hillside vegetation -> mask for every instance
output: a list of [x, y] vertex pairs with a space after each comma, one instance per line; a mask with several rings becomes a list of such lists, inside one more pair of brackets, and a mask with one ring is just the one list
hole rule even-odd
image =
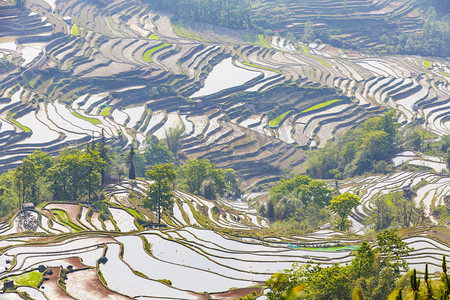
[[27, 0], [23, 4], [0, 7], [0, 267], [0, 298], [53, 299], [351, 299], [447, 299], [450, 288], [445, 258], [450, 252], [450, 66], [448, 60], [448, 1], [436, 0], [393, 1], [385, 0], [276, 0], [184, 0], [180, 1], [96, 0], [39, 1]]

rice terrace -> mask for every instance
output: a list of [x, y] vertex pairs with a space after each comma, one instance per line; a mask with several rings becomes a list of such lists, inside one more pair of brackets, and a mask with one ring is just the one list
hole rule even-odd
[[0, 299], [390, 299], [450, 299], [450, 271], [446, 270], [450, 249], [450, 5], [447, 0], [92, 0], [0, 0]]

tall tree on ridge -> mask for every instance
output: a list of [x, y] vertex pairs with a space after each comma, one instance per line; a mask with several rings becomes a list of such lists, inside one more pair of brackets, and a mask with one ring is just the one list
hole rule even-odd
[[132, 146], [130, 150], [128, 158], [129, 172], [129, 179], [132, 180], [136, 179], [136, 174], [135, 170], [134, 159], [133, 161], [135, 154], [134, 147]]
[[148, 208], [154, 211], [156, 210], [158, 214], [158, 224], [160, 224], [161, 216], [161, 210], [166, 210], [172, 209], [173, 205], [172, 195], [173, 196], [172, 188], [176, 179], [176, 172], [172, 164], [162, 164], [158, 165], [155, 165], [151, 170], [147, 170], [146, 175], [153, 183], [148, 187], [147, 194], [144, 200], [144, 207]]

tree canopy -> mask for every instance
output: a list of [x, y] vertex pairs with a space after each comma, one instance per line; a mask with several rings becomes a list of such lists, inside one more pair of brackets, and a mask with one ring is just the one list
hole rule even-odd
[[[355, 256], [349, 265], [343, 266], [337, 264], [327, 267], [316, 265], [294, 263], [292, 268], [272, 276], [266, 283], [269, 290], [267, 294], [268, 299], [334, 299], [339, 300], [362, 299], [383, 300], [387, 299], [394, 289], [396, 281], [400, 275], [397, 268], [393, 261], [399, 262], [404, 269], [408, 268], [397, 254], [406, 255], [413, 249], [406, 247], [404, 242], [398, 237], [395, 231], [386, 231], [377, 236], [377, 247], [373, 248], [366, 242], [362, 242], [359, 248], [354, 252]], [[396, 259], [386, 261], [388, 257]]]
[[338, 214], [340, 218], [337, 223], [336, 227], [340, 230], [345, 230], [349, 228], [351, 224], [347, 219], [353, 209], [357, 207], [360, 204], [359, 197], [347, 192], [334, 197], [331, 201], [329, 208], [334, 212]]
[[91, 194], [99, 190], [101, 183], [101, 172], [104, 162], [100, 157], [97, 150], [84, 151], [84, 152], [78, 149], [70, 149], [62, 152], [57, 156], [55, 164], [47, 171], [47, 177], [49, 182], [51, 182], [51, 189], [53, 193], [53, 199], [59, 201], [64, 200], [75, 201], [79, 200], [82, 195]]
[[173, 164], [162, 164], [158, 165], [154, 165], [152, 169], [147, 171], [146, 174], [147, 178], [153, 181], [149, 186], [147, 190], [147, 194], [143, 202], [144, 206], [145, 207], [158, 212], [158, 223], [160, 223], [161, 215], [161, 209], [165, 211], [171, 211], [173, 204], [173, 194], [172, 189], [176, 179], [176, 172], [174, 168]]
[[269, 201], [267, 205], [267, 213], [269, 213], [269, 205], [274, 206], [274, 217], [268, 217], [277, 220], [288, 219], [294, 217], [302, 211], [304, 212], [308, 207], [315, 207], [318, 209], [324, 208], [328, 206], [332, 197], [333, 190], [329, 188], [324, 181], [315, 180], [305, 175], [298, 175], [290, 180], [281, 180], [279, 184], [271, 188], [269, 195]]
[[164, 1], [156, 0], [147, 0], [147, 2], [155, 8], [165, 10], [181, 18], [213, 24], [221, 25], [226, 27], [242, 29], [244, 28], [248, 28], [250, 24], [250, 14], [251, 4], [250, 0], [181, 0], [168, 0]]
[[347, 131], [344, 135], [333, 142], [329, 142], [326, 147], [317, 151], [308, 159], [307, 174], [314, 178], [334, 178], [336, 169], [345, 177], [350, 177], [372, 171], [384, 173], [388, 171], [389, 161], [396, 152], [400, 144], [399, 129], [400, 125], [397, 121], [395, 111], [391, 110], [384, 113], [380, 116], [371, 118], [365, 121], [361, 127]]
[[218, 169], [208, 159], [193, 159], [195, 160], [190, 160], [180, 167], [179, 172], [180, 185], [185, 188], [189, 192], [199, 195], [201, 195], [208, 199], [212, 200], [216, 199], [217, 195], [222, 196], [225, 194], [231, 185], [236, 185], [237, 180], [237, 176], [233, 169]]

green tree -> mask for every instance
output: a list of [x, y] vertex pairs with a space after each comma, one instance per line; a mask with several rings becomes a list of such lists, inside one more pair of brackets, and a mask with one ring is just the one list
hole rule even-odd
[[240, 183], [239, 178], [235, 170], [231, 169], [225, 169], [222, 171], [224, 179], [228, 188], [227, 192], [231, 198], [237, 199], [241, 197]]
[[376, 254], [375, 252], [366, 241], [363, 241], [355, 253], [355, 257], [352, 261], [350, 265], [350, 271], [354, 280], [362, 277], [368, 278], [377, 274], [376, 265]]
[[377, 252], [379, 253], [380, 261], [380, 268], [391, 268], [393, 271], [397, 279], [400, 275], [400, 271], [408, 269], [408, 263], [402, 258], [409, 254], [413, 249], [407, 246], [407, 244], [400, 239], [397, 234], [395, 230], [386, 230], [382, 232], [377, 234], [377, 246], [378, 244]]
[[414, 300], [417, 300], [418, 298], [420, 286], [420, 278], [418, 279], [417, 280], [416, 269], [414, 269], [413, 272], [410, 277], [410, 286], [413, 291], [414, 295]]
[[440, 148], [441, 152], [446, 153], [447, 153], [447, 151], [450, 147], [450, 134], [445, 135], [441, 136], [440, 144]]
[[101, 173], [100, 173], [104, 163], [100, 157], [98, 151], [94, 150], [84, 152], [78, 149], [68, 149], [59, 154], [54, 165], [47, 171], [47, 180], [51, 182], [51, 188], [54, 200], [63, 201], [76, 201], [80, 200], [81, 196], [98, 191], [101, 185]]
[[15, 191], [18, 196], [20, 206], [22, 207], [24, 202], [25, 196], [25, 191], [26, 187], [24, 183], [24, 174], [22, 170], [22, 166], [18, 166], [14, 171], [14, 187]]
[[27, 156], [27, 159], [34, 163], [35, 167], [36, 175], [39, 176], [43, 176], [47, 170], [53, 166], [53, 161], [50, 155], [41, 151], [37, 150], [35, 150], [31, 155]]
[[136, 173], [135, 169], [134, 158], [135, 154], [134, 147], [132, 146], [128, 155], [127, 164], [128, 162], [129, 172], [129, 176], [128, 176], [130, 180], [132, 180], [136, 179]]
[[106, 169], [106, 165], [108, 165], [111, 163], [110, 150], [105, 141], [104, 129], [102, 128], [101, 134], [101, 138], [100, 143], [96, 144], [95, 148], [99, 153], [99, 157], [103, 160], [105, 164], [102, 166], [100, 171], [101, 177], [101, 183], [103, 184], [105, 183]]
[[302, 37], [302, 42], [307, 43], [313, 42], [315, 38], [314, 30], [313, 28], [314, 24], [308, 19], [306, 23], [305, 22], [304, 31]]
[[[327, 146], [314, 152], [308, 160], [306, 173], [315, 178], [333, 178], [337, 170], [341, 173], [343, 177], [350, 177], [374, 170], [384, 172], [388, 170], [387, 163], [396, 152], [400, 143], [400, 139], [398, 131], [400, 126], [397, 122], [394, 110], [384, 112], [381, 116], [368, 119], [361, 127], [347, 131], [345, 134], [334, 141], [327, 143]], [[379, 163], [382, 161], [386, 161], [386, 163]]]
[[270, 279], [266, 281], [266, 285], [269, 290], [266, 295], [269, 300], [290, 299], [296, 299], [298, 293], [296, 292], [303, 288], [303, 284], [301, 282], [303, 274], [307, 273], [307, 267], [309, 268], [311, 266], [302, 266], [298, 263], [294, 263], [292, 269], [287, 269], [282, 273], [277, 273], [273, 275]]
[[0, 186], [0, 217], [2, 217], [6, 215], [15, 209], [18, 205], [18, 201], [17, 197], [14, 192], [10, 189], [4, 186]]
[[447, 164], [447, 169], [450, 173], [450, 148], [448, 148], [447, 151], [447, 161], [446, 166]]
[[156, 210], [158, 214], [158, 223], [160, 223], [161, 217], [161, 210], [168, 211], [172, 209], [173, 205], [173, 194], [172, 189], [176, 179], [176, 172], [172, 164], [162, 164], [160, 165], [155, 165], [152, 169], [147, 171], [146, 175], [149, 179], [153, 181], [148, 188], [146, 197], [144, 199], [144, 207], [148, 208], [154, 211]]
[[294, 263], [293, 268], [274, 275], [265, 283], [269, 290], [266, 294], [268, 298], [272, 300], [287, 299], [308, 299], [351, 300], [352, 283], [347, 267], [343, 267], [338, 264], [333, 264], [331, 267], [323, 268], [318, 265], [313, 266], [308, 264], [306, 265], [301, 265]]
[[383, 197], [382, 198], [378, 198], [374, 201], [375, 207], [374, 211], [375, 213], [374, 217], [375, 221], [375, 230], [378, 231], [388, 228], [391, 224], [395, 217], [394, 212], [394, 208], [389, 204], [388, 199], [387, 199]]
[[148, 168], [155, 166], [153, 165], [161, 164], [174, 163], [175, 160], [173, 154], [169, 149], [167, 145], [160, 141], [156, 136], [153, 135], [148, 138], [144, 140], [142, 147], [142, 154], [145, 159], [145, 163]]
[[[216, 168], [209, 160], [205, 159], [196, 159], [187, 161], [179, 170], [180, 180], [181, 184], [184, 185], [189, 192], [205, 196], [204, 194], [207, 180], [214, 183], [213, 187], [216, 194], [223, 196], [227, 189], [227, 184], [223, 175], [224, 171]], [[206, 190], [207, 191], [211, 190], [208, 187]]]
[[15, 183], [15, 171], [11, 170], [0, 174], [0, 218], [6, 215], [15, 209], [19, 207], [20, 202], [14, 187]]
[[15, 171], [15, 187], [20, 200], [22, 205], [25, 203], [31, 202], [37, 205], [37, 182], [38, 176], [35, 163], [31, 160], [26, 157], [22, 162], [22, 166], [17, 167]]
[[182, 146], [183, 139], [184, 137], [184, 133], [185, 129], [184, 126], [178, 126], [174, 128], [168, 128], [170, 129], [165, 132], [165, 140], [168, 148], [173, 154], [176, 157]]
[[340, 219], [337, 224], [338, 229], [343, 231], [347, 229], [350, 225], [347, 219], [352, 209], [356, 208], [360, 203], [359, 198], [352, 194], [347, 192], [338, 196], [333, 198], [329, 207], [333, 212], [337, 213], [340, 217]]
[[283, 198], [287, 197], [292, 199], [301, 201], [304, 206], [307, 206], [313, 203], [318, 205], [320, 207], [326, 207], [330, 202], [333, 191], [332, 189], [328, 188], [327, 184], [323, 181], [314, 180], [305, 175], [298, 175], [290, 180], [281, 180], [279, 184], [273, 187], [270, 191], [270, 196], [275, 202], [279, 202]]
[[266, 214], [269, 219], [270, 220], [274, 220], [275, 216], [274, 205], [272, 200], [269, 200], [267, 203], [267, 205]]
[[391, 194], [386, 196], [388, 200], [392, 202], [393, 209], [394, 209], [397, 222], [400, 227], [409, 227], [413, 222], [414, 224], [415, 219], [419, 218], [419, 214], [416, 211], [415, 202], [404, 198], [402, 192], [396, 192], [398, 193]]
[[312, 299], [347, 300], [351, 300], [352, 282], [348, 272], [348, 268], [341, 266], [338, 264], [333, 264], [331, 267], [323, 268], [318, 267], [306, 274], [305, 273], [306, 279], [304, 282], [306, 286], [300, 293], [300, 299]]
[[448, 299], [450, 296], [450, 277], [447, 273], [446, 255], [443, 256], [442, 265], [441, 264], [442, 268], [441, 280], [444, 285], [443, 291], [443, 295], [442, 300], [447, 300], [445, 299], [445, 295], [446, 295]]

